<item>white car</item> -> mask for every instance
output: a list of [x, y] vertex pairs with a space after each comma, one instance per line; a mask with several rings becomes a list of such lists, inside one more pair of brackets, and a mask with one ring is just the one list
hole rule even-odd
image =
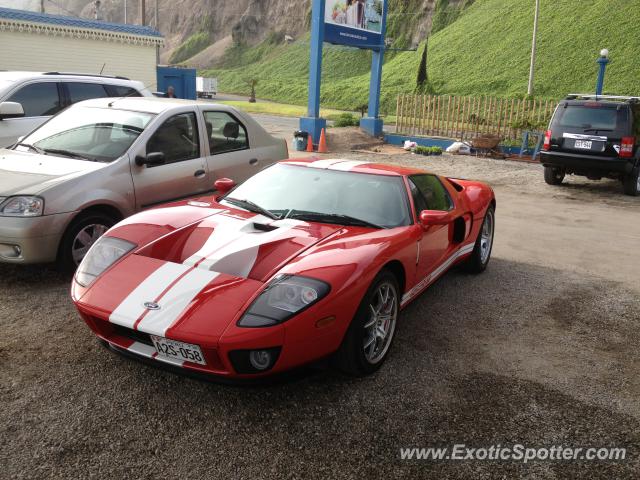
[[250, 116], [229, 106], [195, 101], [147, 97], [137, 98], [87, 100], [69, 107], [8, 149], [0, 149], [0, 262], [17, 263], [40, 263], [56, 261], [66, 270], [73, 270], [93, 243], [116, 222], [138, 211], [169, 201], [213, 194], [215, 180], [228, 177], [239, 183], [265, 167], [288, 157], [286, 140], [272, 137]]
[[29, 133], [67, 106], [87, 99], [107, 97], [128, 97], [151, 96], [150, 92], [139, 82], [120, 77], [55, 72], [41, 73], [12, 71], [13, 72], [0, 72], [0, 147], [10, 146], [20, 137]]

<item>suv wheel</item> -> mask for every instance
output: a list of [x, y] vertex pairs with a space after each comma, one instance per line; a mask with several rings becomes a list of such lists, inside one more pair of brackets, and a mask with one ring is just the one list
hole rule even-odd
[[636, 196], [640, 195], [640, 166], [635, 167], [631, 173], [626, 175], [623, 180], [624, 189], [624, 193], [631, 196]]
[[562, 183], [564, 179], [565, 175], [565, 170], [561, 168], [546, 166], [544, 168], [544, 178], [546, 183], [550, 185], [558, 185]]
[[105, 214], [96, 212], [88, 212], [78, 216], [71, 224], [66, 231], [62, 239], [59, 249], [57, 263], [58, 269], [66, 273], [73, 273], [88, 250], [108, 229], [116, 223], [116, 220]]

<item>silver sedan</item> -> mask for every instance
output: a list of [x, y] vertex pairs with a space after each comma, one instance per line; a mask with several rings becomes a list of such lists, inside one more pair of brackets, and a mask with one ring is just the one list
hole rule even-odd
[[214, 181], [227, 176], [239, 183], [271, 163], [289, 157], [286, 142], [271, 136], [247, 114], [228, 106], [183, 100], [151, 98], [92, 99], [73, 105], [19, 141], [10, 149], [0, 149], [0, 262], [21, 263], [40, 263], [57, 261], [64, 269], [73, 270], [91, 245], [112, 225], [135, 212], [166, 202], [213, 193]]

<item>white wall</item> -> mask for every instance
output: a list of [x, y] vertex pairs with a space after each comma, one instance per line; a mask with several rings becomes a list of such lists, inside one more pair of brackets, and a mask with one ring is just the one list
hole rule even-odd
[[156, 77], [156, 45], [137, 45], [118, 42], [69, 37], [51, 36], [38, 33], [28, 33], [0, 31], [0, 70], [53, 71], [60, 71], [84, 73], [99, 73], [105, 63], [103, 74], [119, 75], [143, 82], [151, 91], [155, 91]]

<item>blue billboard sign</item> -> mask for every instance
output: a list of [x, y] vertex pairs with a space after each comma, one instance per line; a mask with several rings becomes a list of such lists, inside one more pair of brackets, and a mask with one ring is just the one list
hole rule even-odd
[[360, 48], [377, 49], [384, 45], [383, 20], [384, 4], [386, 0], [326, 0], [324, 15], [324, 41], [335, 44], [351, 46]]

